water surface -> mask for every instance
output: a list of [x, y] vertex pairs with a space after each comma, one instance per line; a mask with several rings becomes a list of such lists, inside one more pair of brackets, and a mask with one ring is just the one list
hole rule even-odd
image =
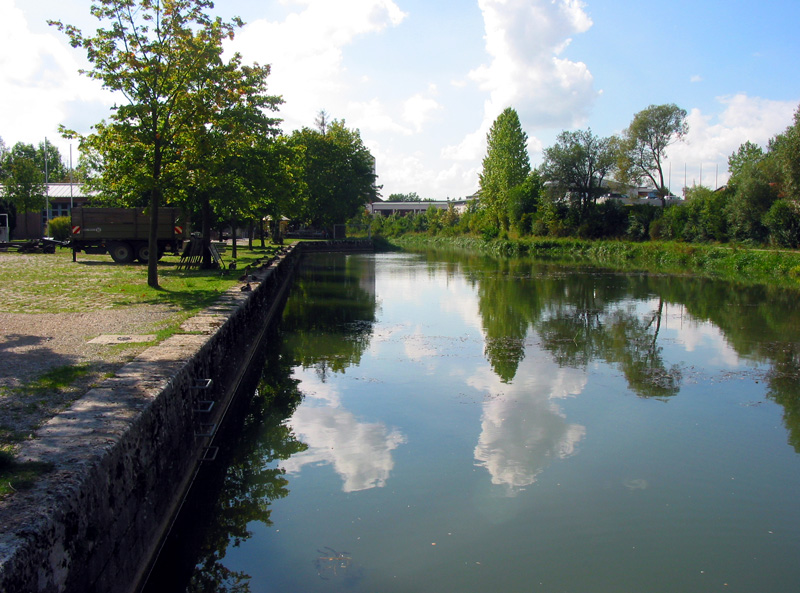
[[798, 323], [795, 294], [705, 280], [570, 269], [519, 260], [506, 261], [428, 254], [336, 255], [308, 257], [287, 304], [279, 333], [271, 337], [257, 393], [235, 432], [241, 434], [203, 483], [201, 501], [188, 504], [192, 531], [175, 530], [179, 545], [161, 559], [178, 578], [170, 590], [281, 592], [349, 591], [366, 592], [517, 591], [624, 592], [791, 591], [800, 583], [800, 458]]

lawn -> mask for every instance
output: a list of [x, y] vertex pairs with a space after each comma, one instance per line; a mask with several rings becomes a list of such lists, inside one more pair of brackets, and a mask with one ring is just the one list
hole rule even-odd
[[[106, 255], [90, 255], [79, 253], [76, 262], [72, 262], [72, 252], [68, 249], [58, 249], [55, 254], [22, 254], [14, 252], [0, 253], [0, 312], [15, 313], [60, 313], [115, 308], [135, 304], [163, 304], [175, 306], [191, 314], [213, 303], [216, 298], [234, 284], [246, 266], [274, 253], [279, 248], [269, 244], [264, 248], [238, 247], [236, 270], [192, 270], [178, 269], [179, 256], [165, 256], [159, 263], [159, 289], [152, 289], [147, 284], [147, 268], [141, 264], [116, 264]], [[232, 261], [229, 251], [222, 256], [227, 266]]]

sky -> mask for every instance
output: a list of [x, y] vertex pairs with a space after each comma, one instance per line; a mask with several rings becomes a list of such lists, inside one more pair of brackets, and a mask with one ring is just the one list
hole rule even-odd
[[[601, 137], [622, 133], [637, 112], [651, 105], [674, 103], [688, 112], [689, 132], [684, 142], [670, 146], [665, 167], [671, 191], [679, 196], [685, 185], [721, 186], [727, 179], [727, 158], [746, 140], [765, 147], [770, 138], [788, 128], [800, 103], [800, 35], [800, 3], [796, 0], [678, 0], [649, 3], [625, 0], [219, 0], [213, 12], [226, 20], [239, 15], [246, 23], [225, 51], [241, 53], [246, 63], [270, 64], [269, 93], [282, 96], [282, 132], [313, 126], [320, 110], [356, 129], [375, 158], [381, 195], [415, 192], [424, 199], [459, 199], [477, 192], [488, 130], [505, 107], [514, 107], [527, 134], [531, 165], [540, 166], [544, 149], [553, 145], [561, 131], [588, 128]], [[90, 67], [82, 50], [71, 48], [65, 36], [45, 21], [60, 20], [90, 33], [98, 26], [87, 0], [0, 0], [0, 136], [6, 144], [53, 142], [67, 161], [72, 143], [73, 163], [77, 164], [77, 143], [59, 137], [59, 124], [84, 134], [108, 115], [114, 103], [123, 101], [77, 71]]]

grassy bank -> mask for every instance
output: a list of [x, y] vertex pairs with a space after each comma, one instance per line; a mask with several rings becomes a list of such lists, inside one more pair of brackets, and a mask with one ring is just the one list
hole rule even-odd
[[[261, 258], [273, 255], [278, 248], [268, 244], [264, 249], [238, 247], [236, 270], [222, 274], [220, 270], [178, 269], [179, 256], [165, 256], [159, 263], [159, 289], [152, 289], [147, 284], [146, 266], [139, 264], [115, 264], [108, 255], [78, 254], [78, 262], [72, 262], [72, 251], [60, 248], [55, 254], [23, 254], [12, 252], [0, 254], [0, 312], [15, 313], [54, 313], [86, 311], [115, 308], [138, 304], [160, 304], [169, 305], [191, 314], [209, 305], [223, 292], [235, 283], [245, 267]], [[227, 265], [232, 261], [229, 250], [222, 258]]]
[[[73, 263], [71, 250], [61, 248], [53, 254], [0, 253], [0, 314], [55, 315], [52, 321], [52, 335], [58, 335], [62, 318], [58, 314], [94, 312], [152, 305], [170, 312], [145, 333], [156, 335], [153, 343], [125, 342], [98, 348], [96, 360], [78, 362], [70, 361], [70, 356], [53, 354], [63, 363], [42, 370], [20, 375], [20, 369], [7, 368], [0, 386], [0, 496], [26, 487], [37, 474], [48, 469], [44, 466], [16, 463], [14, 455], [20, 443], [29, 438], [32, 432], [50, 417], [67, 407], [89, 389], [139, 352], [179, 331], [182, 322], [212, 304], [227, 290], [237, 284], [246, 266], [274, 254], [279, 247], [268, 245], [264, 248], [238, 247], [236, 270], [178, 270], [179, 257], [165, 256], [159, 265], [159, 290], [148, 287], [146, 266], [139, 264], [120, 265], [113, 262], [109, 256], [78, 254], [78, 261]], [[8, 327], [1, 327], [0, 352], [5, 344], [25, 342], [36, 343], [37, 337], [26, 335], [9, 335]], [[49, 349], [46, 337], [29, 359], [27, 353], [22, 361], [34, 360]], [[226, 265], [232, 261], [229, 250], [222, 256]]]
[[592, 265], [620, 270], [641, 271], [675, 274], [692, 274], [727, 279], [740, 282], [800, 288], [800, 252], [671, 242], [648, 242], [596, 241], [569, 239], [484, 240], [470, 237], [435, 237], [410, 234], [386, 240], [388, 244], [407, 249], [437, 248], [465, 250], [503, 257], [532, 257], [549, 261]]

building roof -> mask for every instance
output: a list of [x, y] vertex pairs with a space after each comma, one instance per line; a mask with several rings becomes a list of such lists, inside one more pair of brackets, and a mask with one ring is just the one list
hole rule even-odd
[[97, 195], [97, 191], [84, 190], [84, 184], [80, 183], [52, 183], [48, 185], [48, 196], [57, 198], [62, 197], [66, 198], [73, 197], [88, 197], [92, 195]]
[[[97, 194], [97, 191], [91, 191], [84, 188], [84, 184], [80, 183], [51, 183], [47, 185], [47, 196], [50, 198], [74, 198], [89, 197]], [[0, 184], [0, 195], [5, 195], [5, 186]]]

